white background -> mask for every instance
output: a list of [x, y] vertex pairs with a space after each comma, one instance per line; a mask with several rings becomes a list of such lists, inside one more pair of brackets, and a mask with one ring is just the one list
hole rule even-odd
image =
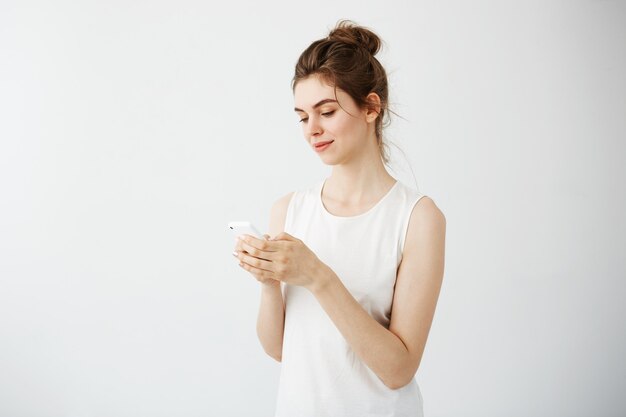
[[255, 333], [260, 284], [235, 264], [227, 221], [249, 219], [266, 232], [270, 207], [278, 197], [326, 177], [331, 172], [305, 144], [293, 108], [290, 82], [298, 55], [310, 42], [324, 36], [340, 17], [374, 28], [387, 44], [379, 58], [389, 73], [392, 107], [399, 115], [386, 134], [406, 155], [394, 150], [392, 175], [434, 199], [447, 218], [446, 265], [443, 288], [418, 378], [427, 416], [626, 416], [626, 283], [626, 184], [626, 4], [622, 1], [403, 1], [231, 2], [182, 1], [0, 1], [0, 416], [272, 416], [280, 365], [264, 354]]

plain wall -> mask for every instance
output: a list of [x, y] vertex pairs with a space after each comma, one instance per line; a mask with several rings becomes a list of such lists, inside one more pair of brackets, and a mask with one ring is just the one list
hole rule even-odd
[[237, 2], [175, 1], [0, 1], [0, 416], [272, 416], [281, 365], [264, 354], [255, 334], [260, 285], [231, 258], [234, 241], [225, 223], [247, 218], [266, 232], [270, 207], [278, 197], [328, 176], [331, 170], [305, 144], [293, 107], [290, 79], [299, 53], [344, 17], [374, 29], [386, 43], [379, 58], [389, 73], [392, 107], [398, 113], [386, 135], [405, 153], [394, 148], [391, 174], [432, 198], [447, 217], [445, 281], [418, 376], [427, 416], [626, 416], [626, 293], [626, 186], [626, 4], [622, 1], [401, 1]]

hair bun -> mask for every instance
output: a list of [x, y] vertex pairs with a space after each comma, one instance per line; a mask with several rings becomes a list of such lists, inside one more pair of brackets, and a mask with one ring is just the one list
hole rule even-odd
[[338, 41], [350, 45], [354, 45], [366, 49], [373, 57], [381, 49], [381, 40], [375, 33], [365, 27], [359, 26], [349, 20], [341, 20], [329, 34], [327, 39]]

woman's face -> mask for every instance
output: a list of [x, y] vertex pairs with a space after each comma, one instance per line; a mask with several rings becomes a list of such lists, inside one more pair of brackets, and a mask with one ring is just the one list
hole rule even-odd
[[335, 89], [320, 77], [314, 75], [300, 81], [296, 85], [294, 92], [295, 110], [300, 120], [305, 138], [314, 151], [318, 153], [324, 162], [330, 165], [345, 163], [355, 156], [364, 151], [367, 139], [374, 127], [373, 123], [368, 122], [366, 110], [360, 108], [348, 94], [337, 88], [335, 96]]

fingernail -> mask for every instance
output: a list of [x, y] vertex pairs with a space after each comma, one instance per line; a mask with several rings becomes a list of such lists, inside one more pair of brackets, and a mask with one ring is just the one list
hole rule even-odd
[[237, 251], [233, 251], [232, 254], [234, 257], [238, 257], [238, 252]]

